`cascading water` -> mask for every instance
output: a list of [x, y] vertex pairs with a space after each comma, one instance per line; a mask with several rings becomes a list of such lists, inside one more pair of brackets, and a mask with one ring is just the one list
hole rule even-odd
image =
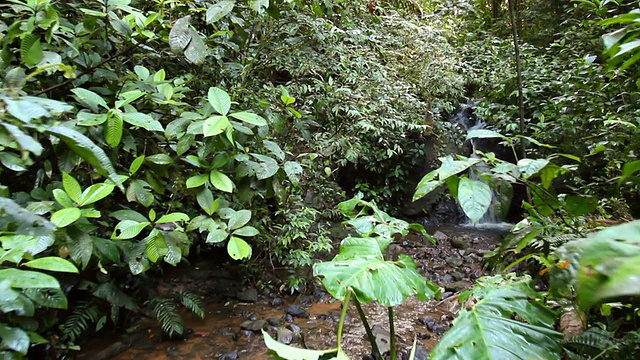
[[[489, 177], [482, 174], [489, 174], [489, 168], [483, 163], [474, 166], [469, 169], [469, 179], [480, 181], [487, 183], [492, 188], [492, 198], [488, 210], [476, 224], [472, 224], [471, 220], [467, 219], [466, 225], [472, 225], [476, 227], [489, 228], [507, 228], [512, 225], [504, 222], [506, 214], [510, 198], [504, 198], [500, 191], [496, 191], [497, 184], [492, 184]], [[486, 128], [487, 124], [480, 119], [477, 119], [473, 113], [473, 103], [471, 102], [463, 105], [452, 117], [451, 120], [460, 125], [467, 132]], [[470, 138], [471, 148], [470, 158], [479, 158], [478, 150], [482, 151], [481, 144], [478, 138]]]

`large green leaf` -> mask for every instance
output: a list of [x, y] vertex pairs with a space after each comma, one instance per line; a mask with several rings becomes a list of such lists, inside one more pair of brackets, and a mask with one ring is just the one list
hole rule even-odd
[[101, 183], [95, 184], [84, 190], [81, 196], [81, 199], [79, 203], [80, 206], [90, 205], [106, 197], [112, 193], [115, 187], [116, 186], [112, 184]]
[[218, 189], [229, 193], [233, 192], [234, 184], [232, 180], [228, 176], [221, 172], [216, 170], [212, 170], [210, 174], [210, 181], [213, 186]]
[[454, 160], [452, 156], [448, 156], [440, 159], [443, 162], [438, 170], [438, 179], [441, 181], [447, 180], [446, 179], [451, 176], [457, 174], [482, 161], [481, 159], [474, 159]]
[[215, 3], [217, 4], [212, 5], [207, 9], [205, 21], [210, 24], [218, 21], [228, 14], [232, 11], [235, 5], [235, 0], [225, 0]]
[[523, 174], [523, 178], [527, 179], [535, 174], [544, 168], [548, 163], [549, 165], [549, 160], [545, 159], [530, 159], [526, 158], [518, 161], [517, 165], [519, 169]]
[[96, 113], [100, 112], [100, 108], [107, 109], [109, 108], [106, 102], [103, 97], [93, 91], [78, 87], [71, 90], [75, 95], [76, 100]]
[[225, 90], [215, 87], [210, 87], [208, 93], [208, 99], [209, 103], [218, 114], [223, 115], [227, 115], [230, 109], [231, 103], [231, 98]]
[[64, 141], [70, 149], [94, 166], [98, 172], [106, 176], [118, 186], [122, 190], [124, 190], [122, 183], [108, 157], [104, 151], [96, 145], [88, 138], [82, 134], [70, 128], [59, 126], [55, 126], [46, 130], [47, 133], [57, 137]]
[[116, 148], [120, 143], [122, 137], [123, 131], [123, 117], [119, 110], [113, 110], [113, 109], [108, 112], [107, 120], [104, 125], [104, 135], [105, 141], [110, 148]]
[[65, 227], [69, 225], [77, 220], [81, 217], [82, 213], [80, 209], [73, 207], [71, 208], [65, 208], [57, 211], [51, 215], [50, 221], [57, 226], [61, 228]]
[[[20, 328], [14, 328], [7, 326], [3, 323], [0, 323], [0, 337], [2, 341], [0, 345], [0, 349], [9, 349], [25, 355], [29, 348], [30, 342], [29, 335], [25, 331]], [[18, 357], [14, 357], [7, 353], [5, 359], [9, 359], [20, 358]]]
[[238, 113], [233, 113], [228, 115], [232, 117], [254, 125], [261, 126], [265, 126], [267, 125], [267, 121], [265, 119], [258, 115], [253, 113], [245, 112], [236, 112]]
[[416, 190], [411, 201], [415, 201], [425, 196], [432, 191], [437, 188], [445, 182], [433, 179], [438, 175], [438, 170], [434, 170], [423, 176], [423, 177], [416, 187]]
[[38, 156], [43, 152], [43, 148], [39, 141], [30, 136], [25, 133], [17, 126], [8, 123], [0, 122], [11, 135], [21, 148], [30, 152]]
[[11, 268], [0, 270], [0, 279], [10, 281], [11, 287], [24, 289], [31, 288], [59, 288], [60, 286], [58, 281], [53, 276], [35, 271], [29, 271]]
[[466, 216], [474, 223], [481, 219], [483, 215], [487, 212], [492, 200], [492, 191], [490, 187], [483, 182], [466, 178], [461, 178], [458, 187], [458, 200]]
[[72, 111], [73, 107], [65, 103], [58, 101], [45, 98], [29, 96], [24, 96], [14, 99], [4, 96], [0, 96], [0, 97], [6, 104], [7, 109], [12, 116], [25, 123], [29, 123], [31, 120], [43, 117], [51, 117], [56, 116], [62, 113]]
[[45, 257], [32, 260], [23, 264], [25, 266], [37, 269], [50, 271], [61, 272], [78, 273], [78, 269], [70, 262], [68, 260], [57, 257]]
[[400, 255], [397, 261], [384, 261], [379, 243], [373, 238], [347, 238], [342, 241], [339, 254], [332, 261], [313, 264], [314, 275], [321, 276], [325, 287], [336, 299], [344, 299], [348, 292], [353, 291], [359, 302], [366, 303], [374, 300], [385, 306], [395, 306], [401, 304], [408, 296], [415, 295], [420, 299], [425, 301], [435, 296], [438, 291], [438, 287], [428, 281], [417, 272], [415, 263], [411, 257], [404, 255]]
[[592, 306], [606, 299], [614, 299], [618, 297], [640, 295], [640, 282], [637, 277], [640, 272], [640, 219], [632, 222], [611, 227], [594, 234], [585, 239], [572, 241], [562, 246], [558, 251], [558, 255], [561, 260], [572, 261], [572, 269], [576, 269], [577, 275], [577, 282], [575, 286], [579, 306], [586, 310]]
[[123, 114], [124, 121], [134, 126], [141, 127], [148, 131], [163, 132], [164, 130], [162, 124], [151, 116], [143, 113], [135, 112], [128, 112]]
[[268, 348], [277, 354], [281, 358], [289, 360], [318, 360], [322, 359], [329, 360], [349, 360], [348, 356], [343, 351], [336, 349], [338, 348], [323, 350], [314, 350], [298, 348], [286, 345], [275, 340], [266, 331], [261, 330], [264, 338], [265, 344]]
[[242, 210], [236, 211], [232, 213], [230, 219], [229, 217], [228, 230], [232, 230], [240, 228], [245, 225], [250, 221], [252, 214], [250, 210]]
[[231, 236], [228, 242], [227, 247], [228, 254], [235, 260], [245, 259], [251, 258], [252, 253], [252, 249], [250, 245], [246, 241], [242, 239], [237, 237]]
[[130, 239], [136, 237], [146, 226], [150, 225], [150, 222], [145, 222], [139, 223], [135, 221], [129, 220], [123, 220], [116, 225], [112, 234], [111, 238], [123, 240], [124, 239]]
[[[72, 199], [75, 203], [80, 203], [82, 196], [82, 189], [78, 181], [70, 175], [63, 171], [62, 176], [62, 181], [64, 190], [71, 200]], [[63, 205], [66, 206], [68, 205]]]
[[214, 136], [223, 133], [229, 126], [229, 120], [227, 116], [221, 115], [215, 115], [210, 117], [205, 120], [202, 127], [204, 136], [207, 137]]
[[541, 359], [556, 360], [561, 358], [560, 345], [562, 335], [554, 330], [555, 314], [541, 303], [538, 295], [533, 288], [533, 283], [529, 276], [521, 277], [509, 275], [504, 278], [500, 276], [478, 278], [477, 284], [473, 289], [461, 295], [460, 300], [466, 300], [469, 306], [463, 307], [458, 318], [454, 319], [453, 326], [442, 338], [430, 355], [431, 360], [494, 360]]

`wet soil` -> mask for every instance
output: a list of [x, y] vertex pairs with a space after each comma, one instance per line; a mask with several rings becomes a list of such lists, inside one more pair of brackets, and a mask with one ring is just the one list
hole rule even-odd
[[[296, 346], [313, 349], [335, 348], [336, 332], [341, 306], [320, 285], [310, 286], [306, 293], [295, 296], [279, 293], [277, 286], [263, 288], [242, 286], [239, 275], [216, 261], [201, 259], [192, 264], [184, 264], [167, 273], [157, 284], [157, 291], [160, 295], [183, 288], [201, 296], [206, 305], [206, 317], [203, 321], [191, 313], [183, 313], [187, 334], [184, 340], [167, 340], [156, 321], [152, 319], [141, 319], [132, 333], [107, 335], [85, 345], [79, 359], [101, 360], [106, 359], [127, 360], [232, 359], [270, 359], [259, 328], [263, 328], [273, 336]], [[501, 240], [500, 230], [452, 227], [428, 230], [437, 238], [437, 245], [432, 245], [417, 233], [395, 241], [390, 247], [392, 258], [400, 253], [411, 255], [415, 259], [420, 273], [441, 287], [443, 299], [424, 302], [412, 297], [395, 309], [395, 327], [399, 349], [407, 353], [415, 338], [420, 346], [428, 351], [434, 347], [441, 336], [450, 326], [460, 308], [457, 298], [458, 293], [470, 287], [475, 279], [485, 274], [482, 262], [483, 254], [495, 248]], [[354, 305], [349, 307], [343, 333], [343, 348], [352, 359], [361, 359], [370, 353], [371, 349]], [[362, 306], [383, 349], [389, 341], [387, 309], [371, 302]], [[278, 274], [266, 274], [265, 279], [271, 279], [271, 284], [276, 286]], [[290, 316], [300, 310], [307, 312], [298, 314], [306, 317]]]

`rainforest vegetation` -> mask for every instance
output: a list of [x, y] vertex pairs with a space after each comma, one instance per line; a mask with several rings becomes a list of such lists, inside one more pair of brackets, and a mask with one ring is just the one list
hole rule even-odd
[[[346, 306], [376, 301], [390, 311], [413, 294], [423, 301], [440, 297], [440, 287], [420, 274], [410, 256], [389, 257], [389, 244], [412, 231], [433, 240], [422, 224], [478, 222], [490, 211], [513, 223], [501, 246], [485, 255], [495, 275], [478, 278], [474, 287], [457, 295], [463, 305], [457, 319], [428, 356], [432, 359], [626, 359], [640, 357], [640, 222], [632, 220], [640, 216], [640, 3], [626, 0], [333, 0], [74, 0], [7, 0], [0, 3], [0, 351], [2, 359], [72, 359], [90, 336], [112, 329], [125, 329], [136, 314], [152, 314], [168, 335], [185, 333], [179, 311], [187, 310], [203, 317], [206, 298], [183, 290], [158, 298], [145, 291], [147, 280], [203, 254], [242, 267], [244, 280], [258, 285], [275, 264], [291, 271], [280, 287], [281, 292], [302, 293], [316, 281], [344, 305], [335, 349], [313, 351], [280, 344], [264, 331], [265, 344], [283, 358], [346, 358], [340, 339]], [[342, 222], [353, 230], [344, 239], [331, 230]], [[390, 358], [397, 359], [392, 336]], [[562, 328], [569, 321], [574, 332]]]

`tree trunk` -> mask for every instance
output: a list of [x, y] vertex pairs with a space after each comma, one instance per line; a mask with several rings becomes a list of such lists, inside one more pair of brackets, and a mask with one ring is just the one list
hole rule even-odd
[[[514, 48], [514, 54], [515, 58], [517, 75], [518, 97], [519, 120], [520, 134], [525, 137], [524, 101], [523, 92], [523, 84], [521, 62], [519, 44], [518, 30], [515, 6], [516, 0], [509, 0], [509, 5], [510, 17], [513, 36]], [[521, 139], [520, 158], [526, 158], [526, 147], [524, 139]]]

